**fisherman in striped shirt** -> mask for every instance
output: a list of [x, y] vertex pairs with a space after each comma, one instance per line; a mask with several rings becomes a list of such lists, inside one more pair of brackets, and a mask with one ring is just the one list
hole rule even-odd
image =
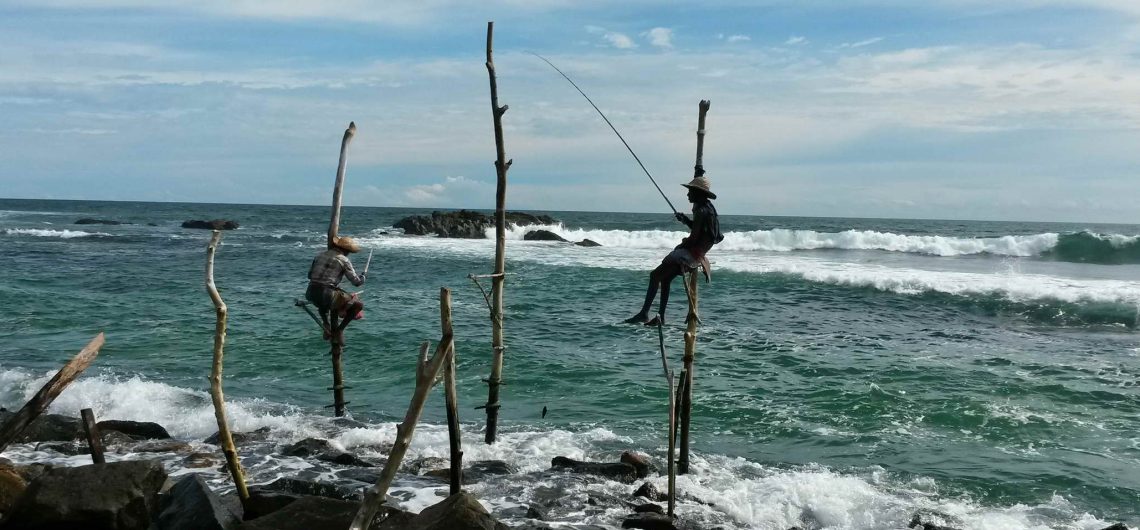
[[313, 261], [308, 276], [310, 281], [305, 297], [317, 307], [325, 327], [325, 339], [330, 338], [329, 333], [332, 329], [329, 323], [329, 311], [336, 311], [336, 315], [343, 319], [337, 327], [336, 331], [342, 331], [353, 320], [362, 317], [363, 304], [353, 295], [339, 288], [339, 284], [345, 276], [354, 286], [361, 286], [365, 281], [365, 274], [357, 274], [347, 254], [359, 252], [360, 247], [351, 237], [340, 237], [335, 239], [329, 249], [319, 254]]

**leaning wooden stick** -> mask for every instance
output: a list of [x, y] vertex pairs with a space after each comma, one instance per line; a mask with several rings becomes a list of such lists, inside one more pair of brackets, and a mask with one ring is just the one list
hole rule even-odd
[[663, 325], [659, 324], [658, 328], [660, 351], [664, 374], [668, 385], [669, 395], [668, 403], [669, 407], [668, 454], [668, 508], [667, 513], [670, 517], [674, 517], [676, 493], [676, 471], [675, 466], [676, 430], [676, 405], [674, 381], [674, 372], [670, 370], [664, 345]]
[[513, 161], [506, 158], [503, 134], [502, 117], [509, 107], [505, 105], [500, 107], [498, 103], [496, 74], [492, 55], [493, 21], [487, 24], [486, 53], [486, 67], [489, 75], [491, 100], [497, 156], [495, 163], [497, 176], [495, 221], [496, 225], [496, 238], [495, 269], [492, 278], [492, 362], [491, 373], [487, 381], [489, 388], [487, 403], [482, 407], [486, 409], [487, 421], [485, 443], [490, 444], [495, 442], [497, 434], [497, 420], [500, 407], [499, 398], [499, 388], [502, 383], [502, 369], [504, 353], [503, 322], [503, 290], [505, 278], [505, 203], [507, 183], [507, 172]]
[[43, 413], [59, 394], [93, 362], [104, 343], [104, 333], [100, 333], [89, 342], [74, 358], [63, 366], [19, 411], [0, 427], [0, 454], [19, 437], [19, 436], [39, 415]]
[[210, 378], [211, 384], [211, 396], [219, 431], [219, 438], [229, 471], [234, 482], [240, 501], [248, 509], [250, 495], [246, 485], [243, 471], [228, 423], [222, 386], [223, 361], [228, 309], [216, 288], [213, 275], [215, 253], [222, 236], [221, 231], [215, 230], [207, 247], [206, 276], [206, 289], [213, 303], [216, 313], [212, 369]]
[[89, 408], [81, 409], [81, 417], [91, 456], [94, 464], [101, 464], [105, 463], [104, 450], [100, 433], [94, 415], [93, 410]]
[[453, 344], [451, 338], [445, 338], [437, 347], [433, 356], [429, 361], [427, 357], [429, 343], [425, 342], [421, 345], [416, 370], [416, 386], [403, 422], [397, 426], [396, 440], [375, 486], [366, 491], [360, 507], [351, 525], [349, 530], [367, 530], [371, 525], [381, 505], [412, 440], [415, 428], [423, 409], [428, 394], [435, 382]]
[[462, 460], [463, 456], [456, 384], [455, 348], [451, 312], [450, 290], [446, 288], [441, 288], [440, 295], [440, 302], [442, 342], [451, 342], [452, 346], [447, 353], [447, 359], [443, 368], [444, 374], [446, 410], [448, 425], [450, 452], [450, 494], [459, 493], [462, 488]]
[[342, 139], [332, 205], [332, 214], [328, 231], [328, 247], [332, 248], [339, 232], [339, 227], [342, 198], [342, 192], [345, 175], [347, 155], [347, 148], [354, 136], [356, 129], [354, 122], [350, 122], [349, 126], [345, 131]]
[[[337, 322], [337, 317], [334, 310], [331, 325], [326, 331], [330, 333], [330, 356], [333, 372], [333, 386], [329, 389], [333, 391], [334, 403], [334, 415], [339, 418], [345, 415], [347, 402], [344, 397], [345, 384], [343, 379], [342, 358], [344, 341], [343, 332]], [[338, 237], [348, 146], [354, 136], [356, 129], [354, 122], [350, 123], [343, 136], [334, 188], [327, 244], [329, 248], [333, 248]]]

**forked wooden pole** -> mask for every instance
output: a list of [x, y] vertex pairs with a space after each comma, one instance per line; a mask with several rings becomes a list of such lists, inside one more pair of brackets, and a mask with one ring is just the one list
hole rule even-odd
[[19, 437], [19, 436], [39, 415], [43, 413], [59, 394], [93, 362], [104, 343], [104, 333], [100, 333], [56, 373], [19, 411], [0, 427], [0, 454]]
[[456, 384], [456, 368], [454, 340], [451, 312], [451, 294], [449, 289], [441, 287], [440, 296], [441, 328], [443, 342], [449, 342], [453, 345], [447, 352], [447, 359], [443, 368], [444, 372], [446, 410], [448, 425], [450, 452], [450, 495], [458, 494], [462, 488], [462, 459], [463, 455]]
[[81, 417], [91, 456], [94, 464], [101, 464], [105, 463], [104, 450], [99, 429], [92, 409], [87, 408], [81, 410]]
[[697, 333], [698, 315], [698, 276], [695, 270], [688, 274], [686, 279], [689, 304], [687, 320], [687, 327], [684, 336], [685, 351], [683, 359], [683, 371], [684, 379], [681, 383], [683, 390], [680, 400], [681, 411], [679, 473], [686, 475], [689, 471], [689, 461], [690, 427], [694, 370], [693, 366]]
[[426, 341], [421, 345], [416, 368], [416, 387], [403, 422], [397, 426], [396, 440], [392, 448], [375, 486], [366, 491], [360, 507], [351, 525], [349, 530], [367, 530], [371, 525], [380, 507], [412, 440], [415, 428], [423, 409], [427, 396], [434, 384], [453, 344], [451, 339], [445, 338], [437, 347], [433, 356], [429, 361], [426, 356], [430, 346]]
[[214, 338], [212, 371], [210, 376], [211, 386], [210, 393], [219, 430], [219, 440], [227, 463], [227, 467], [233, 480], [241, 503], [247, 509], [250, 496], [245, 481], [244, 474], [228, 423], [222, 386], [223, 361], [228, 309], [216, 287], [213, 274], [215, 253], [222, 236], [221, 231], [215, 230], [207, 247], [206, 276], [206, 289], [216, 310], [216, 321]]
[[485, 405], [487, 420], [485, 443], [490, 444], [496, 442], [498, 413], [500, 408], [499, 395], [502, 378], [502, 369], [504, 353], [503, 324], [503, 290], [505, 278], [505, 203], [507, 183], [507, 172], [513, 161], [506, 159], [503, 135], [502, 116], [509, 108], [505, 105], [500, 107], [498, 103], [496, 74], [492, 54], [493, 32], [493, 20], [487, 24], [486, 55], [486, 66], [489, 76], [491, 101], [497, 157], [495, 163], [497, 177], [495, 221], [496, 225], [496, 238], [495, 269], [492, 278], [492, 362], [491, 373], [487, 381], [489, 387], [488, 400]]
[[[344, 397], [345, 384], [343, 378], [342, 356], [344, 343], [343, 332], [339, 327], [334, 309], [330, 328], [330, 355], [333, 373], [333, 386], [328, 389], [333, 390], [334, 404], [334, 415], [339, 418], [345, 415], [347, 402]], [[332, 201], [330, 224], [328, 230], [328, 248], [333, 248], [339, 235], [339, 227], [348, 148], [349, 144], [354, 137], [356, 129], [354, 122], [350, 122], [343, 135]]]

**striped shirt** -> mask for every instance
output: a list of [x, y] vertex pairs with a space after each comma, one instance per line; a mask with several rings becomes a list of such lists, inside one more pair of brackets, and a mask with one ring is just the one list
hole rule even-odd
[[343, 277], [347, 276], [351, 283], [356, 286], [364, 284], [364, 278], [356, 273], [349, 258], [336, 249], [329, 249], [319, 254], [313, 261], [308, 276], [311, 282], [335, 288], [339, 284]]

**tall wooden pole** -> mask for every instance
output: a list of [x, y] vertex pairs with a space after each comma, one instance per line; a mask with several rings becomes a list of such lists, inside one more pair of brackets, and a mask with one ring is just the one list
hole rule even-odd
[[703, 166], [703, 149], [705, 133], [705, 117], [711, 105], [710, 100], [701, 100], [699, 104], [699, 114], [697, 134], [697, 149], [695, 166]]
[[[327, 248], [333, 248], [338, 237], [341, 211], [343, 188], [347, 159], [347, 148], [354, 136], [356, 129], [354, 122], [350, 122], [343, 135], [332, 201], [332, 210], [328, 233]], [[330, 352], [333, 374], [333, 386], [328, 388], [333, 391], [334, 403], [334, 416], [339, 417], [345, 416], [345, 407], [347, 403], [344, 398], [345, 385], [343, 380], [342, 355], [344, 342], [343, 337], [343, 331], [339, 329], [336, 319], [335, 311], [333, 311], [331, 324]]]
[[446, 410], [448, 425], [450, 452], [450, 494], [459, 493], [462, 487], [462, 457], [463, 457], [456, 385], [455, 348], [451, 312], [451, 305], [450, 290], [446, 288], [441, 288], [440, 295], [440, 303], [442, 342], [451, 342], [452, 346], [447, 353], [447, 359], [443, 368], [444, 374]]
[[226, 412], [222, 384], [223, 361], [228, 309], [216, 288], [213, 277], [215, 252], [222, 236], [220, 231], [214, 230], [207, 248], [206, 279], [206, 289], [216, 309], [216, 321], [214, 338], [212, 371], [210, 376], [211, 386], [210, 393], [219, 430], [219, 438], [229, 471], [233, 479], [241, 503], [247, 508], [250, 497], [244, 478], [244, 474], [230, 430]]
[[94, 415], [93, 410], [89, 408], [81, 409], [81, 417], [91, 456], [94, 464], [101, 464], [105, 463], [104, 450], [100, 433]]
[[0, 426], [0, 453], [19, 437], [26, 427], [45, 411], [58, 395], [94, 361], [104, 343], [104, 336], [102, 332], [95, 337], [77, 354], [67, 363], [13, 416], [6, 422]]
[[498, 413], [500, 408], [499, 397], [499, 388], [502, 383], [502, 369], [504, 353], [503, 326], [503, 290], [505, 278], [505, 205], [507, 182], [507, 172], [513, 161], [506, 158], [503, 135], [502, 116], [509, 108], [505, 105], [500, 107], [498, 103], [496, 74], [492, 56], [493, 30], [493, 20], [487, 24], [486, 55], [486, 66], [489, 75], [491, 100], [497, 156], [495, 164], [497, 177], [495, 222], [496, 222], [496, 240], [495, 269], [492, 278], [492, 362], [491, 373], [487, 381], [489, 387], [488, 400], [485, 405], [487, 420], [485, 443], [490, 444], [496, 442]]
[[680, 398], [681, 417], [680, 432], [680, 444], [679, 473], [686, 475], [689, 471], [689, 450], [693, 379], [694, 375], [693, 368], [697, 332], [698, 314], [698, 276], [696, 271], [691, 271], [686, 279], [689, 302], [686, 331], [684, 335], [685, 351], [683, 359], [683, 369], [682, 394]]
[[350, 526], [350, 530], [368, 530], [380, 507], [412, 440], [415, 428], [423, 409], [428, 394], [432, 387], [447, 356], [446, 352], [452, 347], [451, 340], [446, 339], [441, 341], [430, 361], [426, 358], [430, 346], [426, 341], [421, 345], [416, 370], [416, 384], [412, 399], [403, 422], [397, 426], [397, 434], [395, 442], [375, 486], [366, 491], [360, 507]]

